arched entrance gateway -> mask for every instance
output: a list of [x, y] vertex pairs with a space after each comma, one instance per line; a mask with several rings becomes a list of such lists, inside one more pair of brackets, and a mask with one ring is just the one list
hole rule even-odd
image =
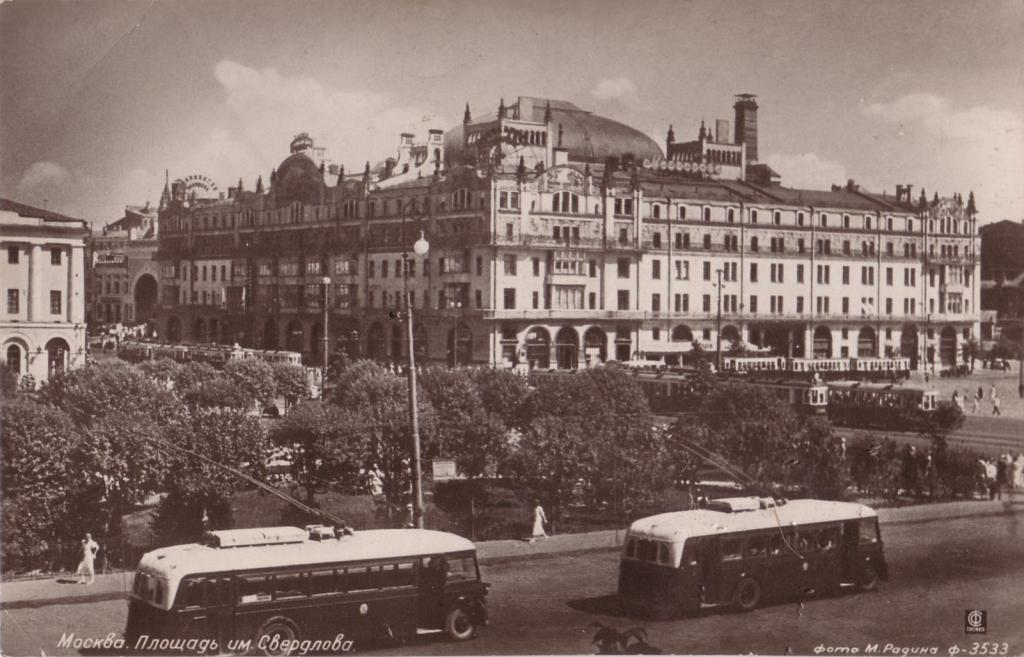
[[591, 366], [603, 363], [607, 360], [607, 336], [604, 330], [598, 327], [590, 327], [584, 335], [585, 356], [588, 366]]
[[46, 350], [48, 357], [48, 378], [52, 379], [54, 377], [64, 373], [67, 369], [70, 355], [70, 349], [68, 343], [64, 340], [60, 338], [53, 338], [46, 343]]
[[722, 350], [725, 351], [730, 349], [741, 342], [741, 337], [739, 329], [733, 325], [726, 325], [721, 330], [721, 334]]
[[902, 326], [900, 340], [900, 357], [909, 358], [911, 362], [911, 369], [916, 370], [918, 366], [918, 362], [920, 354], [918, 353], [919, 347], [917, 330], [915, 326], [909, 324]]
[[450, 330], [448, 334], [447, 350], [448, 354], [448, 365], [451, 367], [470, 364], [472, 360], [472, 334], [468, 326], [461, 322], [458, 326]]
[[814, 332], [813, 339], [813, 358], [822, 359], [832, 358], [832, 333], [826, 326], [817, 326]]
[[692, 331], [687, 325], [678, 325], [672, 329], [671, 337], [671, 341], [676, 342], [693, 342], [693, 336]]
[[864, 327], [858, 332], [857, 355], [858, 358], [869, 358], [877, 356], [877, 343], [875, 330], [870, 327]]
[[386, 338], [383, 326], [379, 323], [374, 323], [368, 328], [367, 343], [367, 355], [370, 359], [380, 361], [384, 359], [386, 348]]
[[526, 353], [526, 360], [531, 368], [550, 369], [550, 335], [547, 330], [541, 327], [530, 328], [526, 335], [525, 349]]
[[304, 344], [304, 333], [302, 325], [298, 320], [293, 320], [288, 323], [285, 336], [286, 340], [285, 346], [286, 350], [296, 352], [302, 353]]
[[572, 327], [563, 327], [557, 332], [555, 341], [556, 353], [556, 363], [558, 369], [572, 370], [577, 368], [579, 363], [578, 361], [579, 339], [577, 332]]
[[956, 331], [952, 326], [947, 326], [942, 329], [940, 335], [939, 352], [941, 365], [945, 367], [955, 367], [957, 354], [956, 351]]
[[5, 364], [7, 368], [15, 378], [20, 377], [23, 371], [23, 355], [25, 351], [20, 344], [14, 343], [9, 343], [5, 350]]
[[179, 318], [172, 316], [167, 320], [167, 341], [170, 343], [178, 343], [181, 339], [181, 324]]
[[151, 274], [144, 274], [136, 281], [133, 295], [135, 314], [134, 321], [146, 321], [152, 319], [154, 311], [158, 298], [158, 287], [156, 279]]

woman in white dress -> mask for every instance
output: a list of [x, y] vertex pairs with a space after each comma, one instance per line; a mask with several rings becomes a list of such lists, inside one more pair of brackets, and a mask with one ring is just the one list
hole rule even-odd
[[548, 521], [539, 500], [534, 500], [535, 504], [532, 536], [530, 540], [532, 542], [539, 538], [546, 538], [547, 536], [544, 526]]

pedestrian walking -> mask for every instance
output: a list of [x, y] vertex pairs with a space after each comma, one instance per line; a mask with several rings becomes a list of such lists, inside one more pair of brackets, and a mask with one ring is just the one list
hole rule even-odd
[[992, 401], [993, 406], [993, 410], [992, 414], [995, 416], [1001, 416], [1000, 403], [1000, 398], [997, 396], [993, 396]]
[[532, 534], [530, 542], [534, 542], [539, 538], [546, 538], [547, 534], [543, 526], [548, 523], [544, 510], [539, 500], [535, 500], [534, 516]]
[[[79, 584], [93, 584], [95, 580], [95, 559], [100, 547], [92, 538], [90, 533], [86, 533], [85, 538], [81, 540], [82, 550], [82, 559], [76, 572], [79, 577]], [[84, 579], [88, 575], [88, 580]]]
[[958, 390], [954, 389], [952, 396], [952, 403], [958, 408], [962, 411], [962, 405]]
[[980, 414], [980, 404], [982, 397], [981, 393], [973, 398], [973, 414]]

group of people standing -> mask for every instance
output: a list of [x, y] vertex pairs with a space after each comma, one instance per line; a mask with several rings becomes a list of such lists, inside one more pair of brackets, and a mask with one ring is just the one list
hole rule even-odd
[[[979, 385], [973, 395], [970, 390], [965, 390], [962, 397], [959, 390], [954, 390], [952, 394], [952, 401], [961, 411], [965, 411], [965, 406], [969, 400], [972, 404], [972, 413], [977, 414], [981, 413], [981, 406], [985, 398], [983, 386]], [[1001, 416], [1001, 401], [994, 383], [990, 389], [989, 398], [993, 416]]]
[[1005, 453], [992, 460], [981, 459], [980, 463], [985, 471], [985, 476], [988, 483], [989, 499], [1001, 499], [1004, 488], [1011, 494], [1017, 489], [1024, 489], [1024, 453], [1018, 453], [1016, 460], [1009, 453]]

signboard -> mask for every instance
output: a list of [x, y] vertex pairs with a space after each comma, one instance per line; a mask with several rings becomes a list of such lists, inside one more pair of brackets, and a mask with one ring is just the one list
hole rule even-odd
[[455, 460], [432, 460], [432, 476], [435, 481], [439, 481], [457, 478], [457, 469]]

